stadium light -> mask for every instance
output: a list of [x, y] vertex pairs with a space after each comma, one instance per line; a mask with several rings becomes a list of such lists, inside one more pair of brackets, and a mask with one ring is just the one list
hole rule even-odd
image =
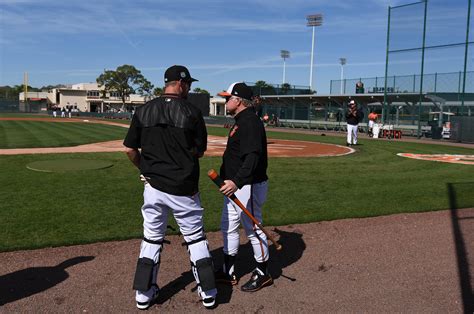
[[286, 59], [289, 58], [290, 58], [290, 52], [286, 50], [280, 50], [281, 58], [283, 58], [283, 77], [282, 84], [285, 84], [285, 80], [286, 64]]
[[347, 58], [339, 58], [339, 59], [341, 66], [341, 86], [340, 91], [341, 89], [341, 96], [343, 93], [343, 88], [344, 72], [344, 65], [345, 65], [347, 60], [345, 59]]
[[312, 85], [313, 87], [313, 65], [314, 49], [314, 45], [315, 27], [317, 26], [321, 26], [322, 24], [323, 18], [322, 14], [312, 14], [314, 15], [309, 15], [306, 17], [307, 21], [307, 25], [308, 27], [312, 27], [312, 43], [311, 54], [310, 75], [310, 82], [309, 80], [310, 89], [313, 90]]

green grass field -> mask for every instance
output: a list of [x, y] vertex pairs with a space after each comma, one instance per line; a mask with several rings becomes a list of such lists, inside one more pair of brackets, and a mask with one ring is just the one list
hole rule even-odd
[[[400, 152], [474, 154], [473, 149], [414, 143], [379, 141], [367, 139], [362, 141], [355, 154], [339, 157], [311, 158], [270, 158], [269, 163], [269, 196], [264, 208], [264, 225], [281, 225], [357, 217], [367, 217], [400, 213], [422, 212], [449, 208], [447, 183], [463, 183], [462, 197], [458, 207], [474, 207], [474, 194], [471, 187], [474, 181], [474, 166], [407, 159], [395, 155]], [[142, 220], [140, 210], [142, 199], [142, 185], [138, 178], [139, 174], [123, 153], [93, 153], [89, 154], [63, 154], [0, 156], [0, 225], [0, 251], [27, 249], [142, 237]], [[218, 230], [222, 197], [206, 175], [207, 170], [211, 168], [219, 169], [221, 159], [217, 157], [204, 157], [201, 162], [201, 196], [205, 214], [205, 226], [207, 231]], [[75, 171], [60, 173], [42, 173], [25, 169], [28, 163], [35, 161], [68, 158], [96, 159], [115, 163], [113, 167], [97, 171]], [[345, 139], [338, 137], [283, 133], [268, 131], [268, 137], [343, 144]], [[229, 131], [223, 128], [209, 127], [208, 132], [213, 135], [224, 135]], [[64, 124], [63, 134], [73, 134], [78, 131], [70, 124]], [[110, 137], [119, 136], [114, 132], [127, 131], [108, 127]], [[87, 128], [96, 126], [88, 123]]]
[[126, 133], [126, 129], [122, 127], [98, 124], [84, 123], [67, 123], [35, 121], [0, 121], [0, 148], [18, 148], [49, 147], [72, 146], [112, 140], [123, 139]]

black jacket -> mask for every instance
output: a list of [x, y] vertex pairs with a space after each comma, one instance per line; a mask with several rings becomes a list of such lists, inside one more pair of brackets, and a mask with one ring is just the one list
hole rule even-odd
[[127, 135], [124, 141], [124, 146], [132, 148], [141, 148], [140, 170], [143, 175], [150, 178], [149, 182], [154, 188], [173, 195], [193, 195], [198, 191], [199, 171], [199, 163], [198, 158], [207, 150], [207, 133], [204, 121], [200, 110], [186, 100], [172, 95], [165, 94], [160, 97], [148, 102], [143, 106], [137, 109], [134, 115]]
[[350, 111], [349, 110], [346, 114], [346, 118], [347, 124], [354, 125], [358, 125], [362, 120], [364, 116], [363, 112], [359, 109], [356, 110], [356, 114], [355, 116], [350, 113]]
[[235, 116], [235, 124], [231, 129], [229, 135], [226, 149], [223, 156], [223, 163], [221, 167], [220, 172], [222, 178], [231, 180], [240, 188], [245, 185], [249, 184], [262, 182], [268, 179], [266, 171], [268, 163], [267, 156], [267, 142], [265, 129], [263, 124], [253, 108], [247, 108]]

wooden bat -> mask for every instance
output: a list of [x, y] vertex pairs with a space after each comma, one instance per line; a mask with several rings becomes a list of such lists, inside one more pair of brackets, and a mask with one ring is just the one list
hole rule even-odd
[[[274, 238], [262, 225], [246, 208], [234, 194], [233, 194], [229, 197], [253, 222], [267, 237], [275, 246], [277, 251], [282, 249], [281, 243], [280, 245]], [[208, 175], [211, 180], [220, 188], [224, 185], [224, 181], [220, 177], [214, 169], [212, 169], [208, 171]]]

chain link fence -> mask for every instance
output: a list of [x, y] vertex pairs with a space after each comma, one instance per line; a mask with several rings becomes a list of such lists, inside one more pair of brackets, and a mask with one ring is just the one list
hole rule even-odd
[[[432, 73], [423, 75], [423, 93], [462, 93], [464, 72], [441, 73]], [[363, 83], [364, 88], [360, 93], [368, 94], [373, 93], [384, 93], [385, 87], [385, 77], [370, 77], [368, 78], [359, 78], [339, 80], [331, 80], [330, 85], [330, 94], [335, 95], [350, 95], [358, 93], [356, 86], [359, 82]], [[421, 75], [411, 75], [387, 76], [387, 93], [420, 93], [420, 85]], [[465, 93], [474, 93], [474, 71], [466, 72], [466, 82]]]

